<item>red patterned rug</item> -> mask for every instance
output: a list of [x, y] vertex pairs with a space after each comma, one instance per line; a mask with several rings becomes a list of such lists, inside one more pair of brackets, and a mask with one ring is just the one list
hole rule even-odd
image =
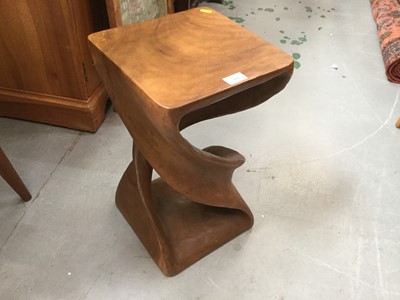
[[372, 8], [372, 12], [377, 25], [379, 39], [386, 71], [387, 78], [391, 81], [396, 83], [400, 83], [400, 5], [398, 0], [370, 0]]

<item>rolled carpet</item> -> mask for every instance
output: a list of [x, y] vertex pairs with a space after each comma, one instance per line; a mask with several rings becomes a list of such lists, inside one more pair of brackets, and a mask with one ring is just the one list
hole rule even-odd
[[400, 5], [398, 0], [370, 0], [372, 8], [372, 13], [377, 25], [378, 35], [384, 63], [386, 70], [386, 75], [389, 80], [396, 83], [400, 83]]

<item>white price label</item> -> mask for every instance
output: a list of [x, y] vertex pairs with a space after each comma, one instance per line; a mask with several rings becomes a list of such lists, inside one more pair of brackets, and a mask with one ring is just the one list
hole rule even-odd
[[236, 73], [227, 77], [223, 78], [224, 81], [230, 85], [233, 85], [243, 81], [249, 78], [240, 72], [237, 73]]

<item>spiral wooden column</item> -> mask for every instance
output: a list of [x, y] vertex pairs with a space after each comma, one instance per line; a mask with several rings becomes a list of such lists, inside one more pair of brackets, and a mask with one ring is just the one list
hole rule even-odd
[[[120, 181], [116, 195], [117, 206], [161, 270], [168, 276], [175, 275], [209, 253], [250, 228], [253, 224], [252, 213], [232, 183], [232, 173], [246, 161], [243, 156], [234, 150], [220, 146], [211, 146], [201, 150], [193, 146], [179, 134], [181, 130], [197, 122], [251, 108], [265, 101], [285, 87], [293, 72], [293, 60], [289, 55], [251, 33], [232, 21], [209, 8], [199, 8], [150, 21], [117, 28], [93, 34], [89, 38], [95, 64], [116, 109], [134, 140], [133, 159]], [[161, 177], [152, 182], [151, 177], [153, 168]]]

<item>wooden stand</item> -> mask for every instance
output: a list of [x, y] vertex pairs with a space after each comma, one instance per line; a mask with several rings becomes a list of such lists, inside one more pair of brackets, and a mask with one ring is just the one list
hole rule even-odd
[[[283, 89], [289, 80], [293, 71], [293, 59], [287, 54], [259, 38], [232, 21], [209, 8], [199, 8], [150, 21], [117, 28], [93, 34], [89, 38], [96, 67], [116, 108], [134, 141], [133, 160], [125, 172], [119, 184], [116, 195], [117, 206], [161, 270], [168, 276], [175, 275], [209, 253], [248, 229], [253, 225], [252, 213], [232, 183], [232, 173], [245, 162], [244, 157], [235, 151], [221, 146], [212, 146], [201, 150], [194, 147], [180, 135], [180, 130], [200, 121], [240, 111], [260, 104]], [[150, 182], [153, 168], [160, 175], [160, 179]]]

